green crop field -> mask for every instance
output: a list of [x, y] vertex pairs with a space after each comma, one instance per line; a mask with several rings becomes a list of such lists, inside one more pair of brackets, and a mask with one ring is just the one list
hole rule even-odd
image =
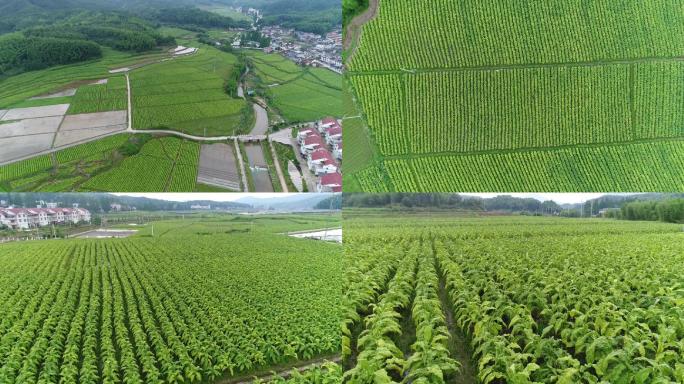
[[88, 85], [79, 87], [69, 107], [68, 114], [75, 114], [101, 112], [121, 110], [127, 110], [127, 89], [125, 77], [120, 76], [108, 78], [107, 84]]
[[422, 214], [400, 215], [384, 213], [370, 215], [359, 212], [345, 216], [345, 257], [346, 269], [343, 304], [346, 309], [342, 344], [345, 382], [355, 384], [376, 382], [453, 383], [645, 383], [684, 382], [684, 333], [682, 297], [684, 238], [680, 225], [649, 222], [623, 222], [604, 219], [573, 219], [521, 217], [465, 218], [436, 213], [432, 217]]
[[266, 96], [272, 106], [289, 122], [308, 122], [320, 119], [327, 116], [339, 117], [343, 115], [342, 91], [343, 79], [341, 75], [326, 69], [318, 68], [302, 68], [290, 60], [278, 54], [264, 54], [260, 52], [248, 52], [248, 56], [255, 69], [255, 73], [259, 80], [259, 87]]
[[83, 63], [55, 67], [44, 70], [33, 71], [6, 78], [0, 80], [0, 108], [10, 107], [24, 102], [29, 98], [62, 89], [80, 85], [85, 81], [102, 79], [112, 76], [108, 71], [112, 69], [123, 67], [150, 60], [158, 60], [169, 55], [165, 52], [154, 52], [142, 54], [133, 54], [120, 52], [104, 47], [102, 59]]
[[[342, 278], [342, 246], [318, 241], [292, 238], [279, 233], [288, 224], [301, 228], [319, 228], [323, 220], [309, 216], [267, 216], [259, 219], [230, 216], [155, 222], [153, 236], [150, 224], [138, 226], [138, 234], [125, 239], [76, 239], [0, 244], [0, 296], [0, 383], [44, 382], [85, 383], [204, 383], [243, 380], [277, 369], [286, 371], [290, 367], [335, 356], [340, 350], [339, 325], [341, 310], [338, 293]], [[271, 381], [293, 383], [314, 382], [323, 384], [339, 382], [341, 367], [326, 362], [322, 367], [312, 368], [289, 379]]]
[[170, 129], [201, 136], [216, 136], [238, 134], [250, 130], [252, 108], [242, 99], [231, 99], [223, 89], [225, 80], [231, 72], [235, 63], [235, 56], [203, 45], [197, 54], [152, 65], [133, 71], [130, 75], [133, 110], [133, 128], [138, 129]]
[[[669, 163], [684, 151], [684, 17], [679, 0], [636, 1], [558, 0], [534, 3], [509, 0], [472, 2], [422, 0], [417, 3], [380, 3], [378, 16], [365, 25], [357, 47], [347, 62], [350, 91], [370, 130], [367, 140], [380, 156], [366, 157], [365, 167], [355, 167], [349, 191], [367, 187], [400, 191], [608, 191], [681, 190], [684, 186], [682, 162]], [[381, 173], [385, 186], [370, 185], [364, 178]], [[353, 146], [346, 156], [355, 157]]]
[[[190, 192], [195, 191], [199, 160], [200, 143], [183, 140], [174, 137], [152, 138], [145, 135], [119, 134], [55, 152], [53, 162], [52, 155], [45, 155], [0, 167], [0, 185], [5, 190], [18, 192], [27, 191], [59, 192], [70, 191], [103, 191], [158, 192], [168, 191], [181, 192]], [[141, 148], [135, 153], [127, 152], [131, 146]]]
[[139, 153], [125, 159], [115, 167], [92, 177], [82, 185], [82, 189], [93, 191], [151, 192], [174, 191], [193, 191], [196, 183], [199, 152], [199, 144], [191, 141], [186, 141], [173, 137], [165, 137], [147, 142], [141, 149]]

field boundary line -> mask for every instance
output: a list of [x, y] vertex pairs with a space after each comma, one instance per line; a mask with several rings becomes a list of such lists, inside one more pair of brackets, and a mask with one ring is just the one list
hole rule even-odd
[[640, 139], [631, 141], [596, 143], [566, 145], [553, 147], [532, 147], [508, 149], [487, 150], [462, 152], [448, 151], [428, 153], [419, 153], [385, 156], [382, 160], [394, 160], [453, 156], [470, 156], [494, 154], [504, 154], [554, 151], [566, 149], [573, 149], [592, 148], [644, 144], [648, 144], [666, 142], [679, 142], [684, 141], [684, 136], [678, 136], [674, 137]]
[[125, 74], [127, 84], [127, 88], [128, 110], [128, 130], [132, 130], [132, 111], [131, 92], [130, 81], [129, 74], [128, 70]]
[[233, 140], [233, 141], [235, 149], [236, 159], [238, 161], [241, 173], [242, 183], [242, 188], [241, 192], [245, 192], [249, 190], [248, 185], [246, 171], [244, 163], [240, 149], [237, 138]]
[[0, 162], [0, 166], [5, 166], [17, 162], [27, 160], [44, 155], [50, 154], [73, 147], [91, 142], [96, 140], [101, 139], [119, 134], [126, 134], [128, 131], [123, 130], [121, 131], [112, 132], [101, 135], [72, 143], [62, 146], [53, 148], [28, 155], [12, 159], [4, 162]]
[[272, 142], [271, 140], [267, 140], [269, 148], [271, 152], [273, 159], [275, 169], [279, 179], [281, 185], [282, 191], [286, 193], [289, 192], [286, 181], [285, 180], [284, 175], [281, 169], [278, 157], [274, 147], [273, 148]]
[[59, 124], [57, 128], [54, 132], [52, 141], [50, 145], [51, 150], [53, 148], [54, 148], [57, 137], [61, 129], [62, 125], [64, 122], [66, 116], [66, 112], [65, 114], [61, 116], [61, 119]]
[[684, 62], [684, 56], [673, 56], [669, 57], [649, 57], [629, 59], [620, 59], [583, 62], [532, 63], [518, 64], [510, 64], [475, 66], [452, 67], [434, 68], [410, 68], [361, 71], [347, 71], [346, 73], [351, 76], [371, 76], [375, 75], [410, 74], [452, 72], [483, 71], [513, 70], [520, 69], [554, 68], [565, 67], [596, 67], [616, 65], [626, 65], [644, 63], [673, 62]]

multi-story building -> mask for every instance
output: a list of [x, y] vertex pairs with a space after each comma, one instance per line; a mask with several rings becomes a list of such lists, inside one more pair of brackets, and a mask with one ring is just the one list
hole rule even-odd
[[91, 214], [88, 210], [81, 208], [0, 208], [0, 224], [8, 227], [14, 229], [24, 230], [37, 227], [41, 227], [53, 224], [91, 222]]

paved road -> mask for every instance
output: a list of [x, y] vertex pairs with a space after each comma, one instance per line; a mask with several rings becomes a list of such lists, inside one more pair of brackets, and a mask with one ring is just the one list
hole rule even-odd
[[242, 192], [248, 192], [248, 185], [245, 166], [244, 167], [244, 162], [241, 153], [238, 142], [237, 140], [234, 140], [235, 152], [237, 156], [238, 164], [240, 168], [241, 172], [242, 180]]
[[278, 159], [277, 154], [274, 147], [271, 142], [270, 140], [268, 143], [271, 151], [273, 160], [277, 175], [281, 184], [282, 191], [286, 193], [289, 192], [285, 178], [281, 168], [280, 163]]

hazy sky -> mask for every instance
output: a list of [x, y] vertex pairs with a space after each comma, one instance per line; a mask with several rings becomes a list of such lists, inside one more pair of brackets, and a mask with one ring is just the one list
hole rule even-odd
[[[115, 195], [124, 196], [146, 197], [155, 199], [175, 201], [207, 200], [214, 201], [233, 201], [243, 197], [261, 197], [265, 198], [272, 197], [280, 197], [298, 195], [295, 193], [115, 193]], [[531, 197], [541, 201], [552, 200], [559, 204], [568, 204], [579, 203], [605, 195], [602, 193], [467, 193], [463, 195], [491, 198], [500, 195], [510, 195], [516, 197], [528, 198]]]
[[481, 198], [489, 198], [501, 195], [507, 195], [524, 198], [534, 198], [541, 201], [551, 200], [559, 204], [570, 204], [579, 203], [605, 195], [604, 193], [478, 193], [468, 193], [464, 195], [483, 197]]
[[205, 200], [214, 201], [233, 201], [243, 197], [261, 197], [265, 198], [272, 197], [282, 197], [296, 195], [298, 193], [114, 193], [114, 195], [121, 196], [148, 197], [147, 198], [163, 200], [184, 202], [187, 201]]

